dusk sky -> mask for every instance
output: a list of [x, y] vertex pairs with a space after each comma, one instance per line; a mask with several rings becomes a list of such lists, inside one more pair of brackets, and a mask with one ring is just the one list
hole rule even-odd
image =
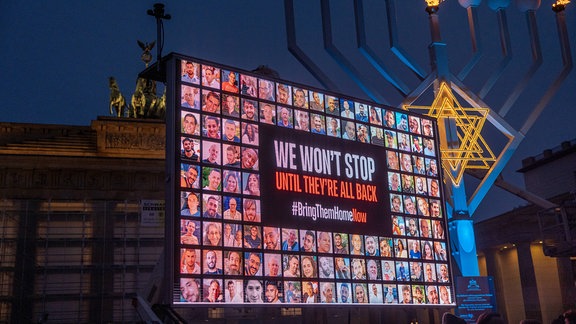
[[[1, 122], [89, 125], [98, 116], [107, 116], [109, 99], [108, 76], [115, 76], [122, 92], [129, 99], [134, 89], [137, 73], [144, 69], [137, 40], [148, 42], [156, 40], [156, 20], [145, 13], [156, 1], [24, 1], [0, 1], [0, 38], [3, 44], [0, 56]], [[166, 39], [163, 54], [174, 52], [248, 70], [264, 64], [278, 71], [282, 79], [323, 88], [288, 50], [283, 0], [209, 1], [166, 1], [166, 11], [173, 19], [164, 22]], [[521, 167], [521, 160], [576, 138], [574, 104], [576, 100], [576, 72], [572, 71], [558, 92], [528, 133], [503, 173], [504, 179], [523, 187], [522, 176], [514, 172]], [[554, 12], [550, 8], [553, 1], [543, 1], [536, 14], [544, 62], [504, 119], [518, 130], [563, 68]], [[370, 99], [323, 48], [321, 18], [319, 1], [296, 1], [295, 7], [297, 42], [304, 52], [324, 71], [337, 86], [333, 91], [365, 99]], [[369, 63], [356, 48], [353, 1], [330, 1], [334, 44], [360, 73], [363, 80], [379, 93], [380, 101], [395, 106], [401, 105], [403, 98]], [[497, 112], [530, 67], [532, 57], [525, 14], [513, 2], [506, 11], [510, 32], [512, 60], [492, 89], [482, 100]], [[429, 54], [430, 32], [424, 0], [396, 0], [399, 45], [427, 74], [430, 70]], [[412, 90], [420, 82], [390, 50], [385, 1], [363, 1], [368, 43], [388, 68]], [[456, 76], [472, 56], [466, 10], [455, 0], [448, 0], [441, 5], [439, 14], [442, 37], [447, 46], [450, 70]], [[463, 83], [477, 93], [495, 71], [502, 58], [496, 13], [486, 4], [493, 1], [483, 1], [478, 9], [480, 46], [484, 54], [477, 65]], [[526, 203], [494, 187], [475, 214], [475, 219], [482, 219]], [[573, 57], [576, 50], [576, 3], [568, 6], [565, 12]]]

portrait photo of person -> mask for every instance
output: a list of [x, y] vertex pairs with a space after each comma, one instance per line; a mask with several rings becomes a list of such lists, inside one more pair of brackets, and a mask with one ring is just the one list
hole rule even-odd
[[410, 272], [410, 277], [411, 281], [415, 282], [419, 282], [424, 281], [424, 275], [421, 262], [416, 261], [412, 261], [414, 262], [410, 262], [411, 271]]
[[205, 116], [203, 126], [203, 135], [206, 137], [216, 139], [220, 139], [221, 134], [220, 129], [220, 119], [216, 117], [212, 116]]
[[347, 254], [349, 253], [348, 242], [348, 234], [344, 233], [334, 233], [333, 237], [334, 241], [334, 253], [337, 254]]
[[382, 286], [381, 284], [371, 283], [368, 286], [369, 303], [374, 304], [383, 304]]
[[241, 165], [240, 160], [240, 151], [241, 151], [239, 146], [227, 144], [223, 144], [224, 162], [223, 160], [224, 166], [238, 168], [240, 168]]
[[220, 302], [224, 302], [224, 297], [222, 287], [222, 279], [204, 279], [203, 283], [204, 283], [203, 289], [204, 293], [203, 302], [213, 303]]
[[436, 286], [426, 286], [426, 299], [428, 304], [439, 304], [439, 298], [438, 291]]
[[424, 286], [422, 285], [413, 285], [412, 287], [413, 303], [416, 304], [424, 304], [425, 302], [425, 293]]
[[439, 187], [439, 183], [437, 179], [428, 179], [428, 181], [429, 195], [435, 197], [440, 197]]
[[392, 194], [391, 196], [390, 194], [390, 201], [391, 211], [394, 213], [402, 213], [403, 211], [403, 203], [401, 195]]
[[338, 298], [338, 303], [345, 304], [349, 304], [352, 302], [352, 298], [350, 295], [350, 284], [349, 284], [345, 282], [338, 282], [337, 284]]
[[316, 235], [314, 231], [310, 230], [300, 230], [300, 236], [301, 240], [300, 247], [300, 251], [307, 252], [315, 252], [316, 250]]
[[366, 261], [367, 273], [367, 279], [370, 280], [380, 280], [381, 278], [381, 271], [380, 262], [379, 262], [374, 259], [369, 259]]
[[424, 154], [430, 156], [434, 156], [435, 154], [435, 149], [434, 142], [432, 139], [424, 138], [423, 140], [424, 150]]
[[181, 113], [181, 132], [187, 135], [193, 135], [197, 136], [200, 135], [200, 131], [199, 122], [200, 119], [199, 114], [182, 110]]
[[243, 149], [242, 147], [241, 164], [242, 168], [246, 170], [257, 170], [259, 169], [258, 160], [259, 158], [258, 153], [258, 149], [246, 147], [244, 147]]
[[441, 201], [434, 199], [430, 199], [429, 201], [430, 209], [430, 213], [431, 217], [441, 218], [443, 214], [442, 211]]
[[432, 224], [433, 228], [433, 237], [436, 239], [445, 239], [444, 229], [444, 225], [442, 221], [437, 220], [433, 220]]
[[394, 254], [395, 254], [397, 258], [407, 258], [408, 256], [408, 252], [406, 248], [406, 239], [398, 238], [394, 240]]
[[400, 300], [400, 304], [412, 304], [412, 299], [411, 286], [409, 285], [399, 285], [399, 290], [401, 293]]
[[388, 127], [389, 128], [395, 128], [396, 123], [395, 120], [395, 115], [393, 111], [389, 110], [385, 110], [383, 114], [384, 114], [385, 118], [384, 119], [384, 126]]
[[420, 118], [415, 116], [410, 116], [408, 117], [409, 131], [414, 134], [419, 134], [421, 133], [420, 126]]
[[302, 284], [302, 302], [305, 303], [316, 303], [318, 300], [318, 283], [314, 281], [303, 281]]
[[334, 261], [332, 257], [323, 256], [319, 256], [321, 257], [318, 257], [318, 273], [320, 278], [325, 279], [334, 279]]
[[385, 133], [385, 146], [388, 148], [397, 149], [398, 147], [397, 135], [395, 131], [387, 130], [383, 133]]
[[289, 278], [299, 278], [300, 276], [300, 259], [298, 255], [283, 255], [283, 276]]
[[435, 282], [437, 281], [436, 270], [435, 265], [432, 263], [424, 263], [424, 281], [427, 282]]
[[367, 291], [366, 284], [360, 283], [355, 283], [354, 286], [354, 292], [353, 296], [354, 296], [353, 302], [358, 304], [367, 303], [368, 303], [368, 296]]
[[317, 265], [316, 256], [305, 255], [301, 257], [301, 270], [302, 278], [316, 278], [318, 277], [317, 270]]
[[366, 272], [365, 261], [364, 259], [352, 258], [350, 262], [351, 262], [352, 276], [351, 280], [365, 280], [366, 278]]
[[408, 131], [408, 124], [407, 115], [402, 113], [397, 112], [396, 115], [396, 125], [398, 130], [407, 131]]
[[263, 79], [259, 79], [258, 84], [258, 97], [261, 99], [270, 101], [274, 101], [275, 99], [275, 94], [274, 92], [275, 86], [274, 82], [267, 80]]
[[409, 281], [410, 279], [408, 264], [408, 262], [404, 261], [396, 261], [396, 280], [399, 281]]
[[253, 100], [242, 98], [241, 111], [241, 118], [245, 120], [253, 121], [257, 121], [258, 119], [258, 112], [256, 108], [257, 107], [257, 102]]
[[399, 161], [397, 153], [393, 151], [386, 151], [387, 163], [388, 168], [392, 170], [399, 170]]
[[[404, 212], [408, 214], [415, 215], [417, 214], [416, 208], [415, 197], [406, 195], [403, 196], [404, 208]], [[403, 185], [409, 181], [408, 178], [405, 183], [403, 178]]]
[[452, 300], [451, 291], [450, 287], [444, 286], [440, 286], [438, 287], [440, 298], [440, 304], [445, 304], [443, 305], [452, 304]]
[[425, 177], [421, 177], [417, 176], [415, 178], [415, 183], [414, 192], [417, 194], [423, 195], [427, 195], [428, 191], [427, 190], [427, 182]]
[[180, 214], [183, 216], [192, 216], [196, 217], [200, 216], [200, 211], [199, 207], [200, 203], [199, 195], [195, 193], [191, 192], [182, 192], [184, 199], [182, 199], [182, 204]]
[[220, 144], [215, 142], [207, 141], [203, 141], [202, 144], [202, 162], [206, 164], [221, 165], [221, 163]]
[[397, 133], [398, 141], [398, 149], [407, 152], [411, 152], [410, 138], [408, 134], [399, 132]]
[[241, 213], [242, 208], [241, 199], [237, 197], [231, 197], [225, 196], [223, 200], [224, 200], [223, 205], [224, 212], [223, 214], [223, 218], [228, 220], [241, 221], [242, 219], [242, 211]]
[[364, 255], [364, 244], [363, 240], [362, 235], [356, 234], [351, 234], [350, 237], [350, 248], [351, 246], [350, 253], [352, 255]]
[[200, 144], [199, 145], [199, 140], [190, 138], [188, 137], [181, 137], [181, 158], [184, 159], [189, 160], [193, 162], [198, 162], [199, 160], [199, 156], [197, 152], [199, 152]]
[[245, 252], [244, 257], [245, 266], [245, 270], [244, 274], [247, 276], [260, 276], [262, 275], [262, 271], [261, 267], [262, 263], [262, 254], [257, 252]]
[[256, 249], [260, 249], [262, 246], [262, 239], [260, 231], [260, 227], [255, 225], [244, 225], [244, 247], [247, 248]]
[[298, 108], [303, 108], [307, 109], [308, 107], [308, 91], [305, 89], [297, 88], [293, 88], [293, 105]]
[[383, 260], [381, 261], [382, 267], [381, 265], [382, 275], [382, 279], [385, 281], [393, 281], [396, 279], [394, 263], [395, 262], [387, 260]]
[[311, 132], [315, 134], [326, 135], [325, 121], [324, 116], [317, 114], [311, 114]]
[[370, 106], [369, 113], [369, 118], [370, 124], [381, 126], [382, 126], [382, 109], [378, 107], [372, 106]]
[[261, 102], [260, 105], [260, 122], [268, 124], [275, 125], [276, 123], [276, 107], [277, 106], [266, 103]]
[[255, 77], [242, 74], [240, 78], [240, 91], [242, 95], [253, 97], [257, 97], [257, 78]]
[[446, 244], [445, 242], [441, 242], [435, 241], [434, 244], [434, 255], [436, 260], [443, 261], [447, 261], [447, 257]]
[[239, 75], [234, 71], [222, 70], [222, 90], [225, 91], [234, 93], [238, 93], [239, 89], [238, 85]]
[[281, 106], [277, 106], [277, 125], [282, 127], [289, 128], [293, 128], [293, 113], [292, 109], [285, 107]]
[[269, 253], [265, 253], [264, 255], [265, 267], [265, 274], [266, 276], [275, 277], [279, 277], [281, 274], [282, 267], [281, 266], [281, 255], [279, 254]]
[[222, 218], [222, 212], [221, 197], [217, 195], [207, 194], [203, 194], [203, 212], [202, 216], [205, 218], [211, 218], [218, 219]]
[[223, 114], [227, 116], [235, 117], [239, 117], [240, 115], [240, 109], [239, 107], [240, 99], [236, 96], [225, 94], [222, 97], [223, 106], [222, 111]]
[[418, 211], [418, 215], [425, 216], [427, 217], [430, 216], [429, 206], [428, 199], [421, 197], [417, 197], [417, 203]]
[[240, 122], [230, 119], [223, 119], [223, 123], [222, 126], [223, 130], [222, 135], [222, 140], [230, 142], [239, 143], [240, 143]]
[[341, 109], [340, 113], [340, 117], [350, 119], [355, 119], [354, 106], [354, 102], [350, 100], [344, 99], [340, 99], [340, 105]]
[[317, 238], [318, 236], [317, 243], [318, 246], [317, 251], [320, 253], [332, 253], [332, 234], [329, 232], [319, 232], [321, 231], [317, 232]]
[[365, 255], [368, 256], [379, 256], [378, 243], [378, 238], [379, 237], [375, 236], [366, 235], [365, 238], [365, 249], [366, 247]]
[[291, 105], [292, 101], [292, 89], [290, 86], [283, 84], [278, 83], [277, 85], [277, 89], [276, 98], [277, 103], [285, 105]]
[[335, 287], [334, 283], [330, 282], [321, 282], [319, 283], [321, 290], [321, 295], [320, 293], [321, 303], [336, 303], [336, 298], [335, 300], [336, 295], [335, 291]]
[[335, 266], [334, 270], [335, 270], [336, 279], [351, 279], [350, 260], [349, 258], [339, 257], [335, 257], [334, 262], [335, 262]]
[[299, 251], [298, 229], [293, 229], [283, 228], [282, 231], [282, 250], [285, 251]]
[[266, 226], [264, 228], [264, 248], [268, 250], [280, 250], [281, 248], [280, 237], [280, 228], [276, 227], [272, 227]]
[[429, 219], [421, 219], [419, 220], [420, 226], [420, 236], [424, 238], [432, 238], [431, 224]]
[[327, 114], [339, 116], [340, 114], [340, 110], [339, 99], [335, 97], [326, 95], [328, 96], [325, 96], [325, 103], [326, 105], [325, 110]]
[[257, 200], [249, 198], [244, 198], [243, 203], [243, 207], [244, 221], [249, 222], [254, 222], [259, 223], [261, 220], [260, 200]]
[[222, 261], [222, 251], [209, 249], [207, 250], [203, 250], [203, 274], [218, 275], [223, 274]]
[[223, 172], [224, 178], [223, 187], [223, 191], [227, 193], [233, 193], [238, 194], [241, 192], [240, 187], [241, 189], [241, 184], [240, 173], [236, 171], [228, 170], [224, 170], [224, 174]]
[[201, 255], [199, 249], [188, 248], [184, 248], [180, 250], [181, 254], [180, 273], [185, 274], [200, 274], [201, 272], [200, 266], [200, 262]]
[[258, 145], [259, 143], [259, 129], [257, 124], [247, 123], [243, 123], [242, 126], [242, 143], [245, 144], [254, 145]]
[[388, 172], [388, 176], [389, 190], [392, 191], [397, 191], [397, 192], [401, 191], [401, 187], [400, 174], [395, 172]]
[[180, 290], [181, 294], [180, 299], [181, 302], [186, 302], [193, 303], [200, 302], [200, 283], [199, 279], [191, 278], [180, 278]]
[[261, 280], [246, 280], [246, 283], [244, 288], [245, 296], [245, 302], [248, 303], [263, 303], [263, 294], [264, 290], [263, 285]]
[[356, 127], [354, 122], [350, 121], [342, 120], [341, 123], [343, 131], [342, 134], [342, 138], [348, 140], [355, 140], [356, 138]]
[[406, 153], [400, 153], [400, 165], [401, 171], [413, 173], [412, 160], [411, 155]]
[[227, 247], [235, 247], [235, 234], [237, 230], [241, 229], [241, 225], [237, 224], [228, 223], [224, 223], [223, 228], [223, 234], [222, 238], [224, 246]]
[[358, 141], [362, 143], [370, 143], [369, 132], [369, 126], [366, 126], [368, 125], [358, 123], [357, 125], [356, 134], [357, 132], [356, 137], [357, 141]]
[[194, 109], [199, 110], [200, 108], [200, 91], [198, 88], [185, 85], [181, 85], [181, 106], [184, 108]]
[[383, 135], [384, 133], [382, 128], [380, 128], [372, 126], [371, 129], [371, 135], [370, 133], [371, 138], [371, 142], [372, 144], [380, 146], [384, 146], [385, 144], [384, 136]]
[[220, 89], [220, 69], [213, 66], [202, 65], [202, 85], [208, 87], [219, 89]]
[[190, 188], [199, 189], [199, 183], [198, 178], [200, 167], [196, 165], [181, 163], [181, 173], [180, 186], [183, 188]]
[[380, 256], [385, 257], [393, 257], [392, 248], [393, 243], [392, 242], [392, 238], [388, 237], [380, 237], [379, 240], [379, 248]]
[[203, 245], [210, 246], [222, 246], [222, 234], [221, 223], [217, 222], [204, 222], [203, 227]]
[[200, 236], [200, 225], [199, 221], [183, 219], [181, 221], [181, 238], [180, 240], [181, 244], [192, 245], [198, 245], [199, 241], [198, 237]]
[[411, 138], [411, 148], [412, 152], [418, 153], [421, 154], [423, 153], [423, 142], [421, 137], [412, 135]]
[[248, 195], [256, 196], [260, 196], [260, 179], [258, 174], [252, 173], [248, 173], [244, 172], [242, 177], [243, 181], [243, 194]]
[[428, 119], [421, 119], [422, 129], [422, 134], [426, 136], [432, 137], [434, 136], [432, 124], [432, 121]]
[[322, 112], [324, 111], [324, 96], [322, 93], [310, 91], [310, 102], [309, 106], [311, 110]]
[[208, 90], [207, 91], [206, 89], [202, 91], [202, 97], [201, 95], [202, 103], [202, 111], [209, 113], [218, 114], [220, 113], [221, 109], [220, 95], [214, 91]]
[[284, 284], [284, 293], [285, 303], [301, 303], [302, 300], [301, 295], [301, 283], [298, 281], [285, 281]]
[[233, 280], [227, 279], [229, 280], [225, 280], [225, 294], [224, 292], [226, 304], [227, 303], [243, 303], [244, 301], [244, 297], [243, 299], [244, 294], [243, 289], [243, 281], [241, 280]]
[[412, 239], [408, 239], [409, 253], [409, 257], [412, 259], [421, 259], [422, 255], [420, 248], [420, 241], [418, 240]]
[[283, 287], [283, 286], [282, 282], [270, 280], [266, 280], [265, 283], [265, 302], [268, 303], [282, 303]]
[[398, 293], [397, 289], [395, 285], [390, 284], [388, 285], [384, 285], [384, 303], [389, 304], [397, 304], [398, 302]]
[[[404, 219], [402, 216], [394, 215], [392, 217], [392, 233], [395, 235], [405, 235], [405, 230]], [[399, 198], [398, 201], [400, 201]]]
[[429, 176], [437, 177], [438, 175], [438, 168], [437, 163], [435, 159], [431, 159], [427, 158], [425, 160], [426, 171], [426, 175]]
[[310, 131], [310, 118], [309, 113], [301, 110], [294, 110], [295, 118], [296, 118], [295, 127], [296, 130], [306, 131], [306, 132]]
[[181, 68], [182, 74], [181, 81], [194, 84], [199, 84], [199, 79], [198, 74], [199, 76], [198, 64], [194, 62], [185, 60], [182, 60], [181, 64]]
[[341, 133], [340, 128], [340, 121], [338, 118], [334, 117], [328, 117], [327, 120], [327, 135], [332, 137], [336, 137], [339, 138]]
[[369, 121], [369, 116], [368, 118], [369, 111], [368, 111], [370, 106], [366, 105], [362, 103], [355, 103], [355, 111], [356, 111], [355, 115], [355, 119], [359, 122], [364, 123], [368, 123]]

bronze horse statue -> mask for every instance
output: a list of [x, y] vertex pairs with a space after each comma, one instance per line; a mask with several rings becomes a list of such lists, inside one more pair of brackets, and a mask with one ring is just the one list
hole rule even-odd
[[120, 91], [119, 87], [114, 77], [109, 77], [110, 98], [110, 102], [109, 106], [110, 114], [119, 117], [124, 117], [126, 109], [128, 108], [124, 97]]

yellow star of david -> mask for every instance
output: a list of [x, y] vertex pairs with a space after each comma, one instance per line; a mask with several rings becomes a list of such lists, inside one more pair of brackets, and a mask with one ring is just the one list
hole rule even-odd
[[497, 159], [481, 134], [484, 124], [489, 113], [489, 108], [466, 108], [462, 107], [448, 85], [442, 82], [431, 106], [422, 106], [404, 105], [403, 110], [417, 110], [438, 120], [439, 130], [443, 134], [440, 138], [442, 166], [454, 185], [459, 186], [464, 173], [468, 169], [489, 169]]

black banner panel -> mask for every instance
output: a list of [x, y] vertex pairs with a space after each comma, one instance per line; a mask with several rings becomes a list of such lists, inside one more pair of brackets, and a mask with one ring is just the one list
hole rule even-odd
[[269, 304], [402, 305], [454, 305], [449, 251], [435, 119], [286, 81], [268, 78], [234, 68], [183, 56], [173, 56], [176, 63], [173, 116], [175, 120], [168, 121], [176, 131], [168, 137], [176, 149], [168, 162], [177, 166], [176, 179], [175, 213], [169, 220], [177, 235], [174, 239], [174, 303], [181, 305]]

